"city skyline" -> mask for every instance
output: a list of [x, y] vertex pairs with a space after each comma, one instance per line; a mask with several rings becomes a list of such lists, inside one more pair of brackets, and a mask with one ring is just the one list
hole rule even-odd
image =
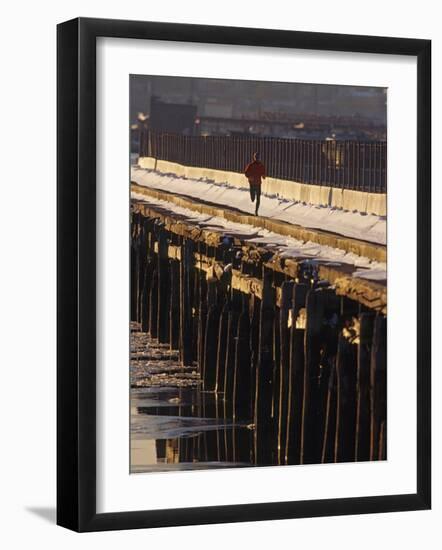
[[195, 133], [211, 135], [243, 133], [284, 137], [331, 137], [334, 130], [345, 138], [364, 138], [364, 131], [369, 139], [386, 139], [387, 92], [385, 88], [297, 83], [197, 78], [164, 76], [130, 75], [130, 122], [137, 125], [140, 117], [150, 118], [152, 100], [163, 104], [192, 105], [196, 108], [195, 120], [199, 127]]

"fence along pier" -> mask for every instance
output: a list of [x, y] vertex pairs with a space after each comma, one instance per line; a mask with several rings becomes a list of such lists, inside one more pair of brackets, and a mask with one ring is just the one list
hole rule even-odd
[[386, 452], [386, 289], [384, 284], [352, 277], [348, 267], [304, 258], [280, 258], [276, 250], [247, 242], [247, 236], [230, 236], [222, 229], [201, 227], [166, 207], [141, 201], [132, 201], [131, 226], [132, 238], [131, 261], [131, 320], [140, 323], [143, 331], [174, 349], [179, 349], [181, 363], [185, 366], [194, 365], [200, 375], [203, 392], [217, 392], [221, 399], [214, 412], [219, 417], [232, 419], [233, 423], [250, 422], [253, 439], [250, 450], [240, 448], [234, 429], [225, 434], [218, 457], [235, 459], [249, 453], [251, 462], [259, 465], [274, 464], [294, 464], [385, 459]]
[[139, 156], [187, 166], [242, 173], [254, 152], [258, 151], [266, 167], [268, 176], [284, 180], [301, 182], [306, 184], [373, 193], [386, 193], [387, 181], [387, 141], [321, 140], [249, 136], [197, 136], [165, 133], [143, 128], [139, 136]]

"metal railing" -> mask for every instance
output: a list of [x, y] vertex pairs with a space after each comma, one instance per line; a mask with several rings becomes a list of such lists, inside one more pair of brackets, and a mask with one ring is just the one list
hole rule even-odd
[[281, 179], [310, 184], [378, 193], [386, 193], [387, 163], [387, 143], [383, 141], [373, 142], [295, 139], [242, 136], [191, 136], [161, 133], [150, 130], [140, 132], [140, 156], [146, 156], [190, 166], [237, 172], [242, 172], [250, 161], [254, 152], [259, 152], [260, 160], [264, 163], [268, 176]]

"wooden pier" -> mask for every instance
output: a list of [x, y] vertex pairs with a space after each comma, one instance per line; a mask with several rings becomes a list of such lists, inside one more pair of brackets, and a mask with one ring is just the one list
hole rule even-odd
[[[194, 365], [201, 377], [203, 391], [223, 395], [223, 416], [237, 422], [249, 422], [253, 427], [253, 460], [256, 465], [279, 464], [299, 464], [386, 459], [386, 322], [387, 300], [385, 283], [354, 277], [348, 265], [302, 257], [286, 258], [280, 256], [277, 248], [250, 243], [250, 235], [229, 234], [223, 228], [205, 227], [165, 206], [133, 200], [131, 219], [131, 320], [140, 323], [143, 330], [179, 352], [182, 365]], [[380, 258], [386, 252], [377, 248], [376, 257]]]

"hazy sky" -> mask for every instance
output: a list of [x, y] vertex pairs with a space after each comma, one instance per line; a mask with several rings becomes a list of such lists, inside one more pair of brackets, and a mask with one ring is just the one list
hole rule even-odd
[[198, 106], [198, 114], [210, 116], [228, 116], [242, 118], [264, 113], [311, 114], [319, 116], [359, 116], [371, 119], [382, 124], [386, 124], [386, 106], [387, 96], [385, 88], [312, 84], [256, 81], [208, 79], [202, 78], [132, 75], [130, 82], [131, 118], [139, 111], [149, 113], [151, 95], [154, 95], [165, 101], [179, 103], [192, 103]]

